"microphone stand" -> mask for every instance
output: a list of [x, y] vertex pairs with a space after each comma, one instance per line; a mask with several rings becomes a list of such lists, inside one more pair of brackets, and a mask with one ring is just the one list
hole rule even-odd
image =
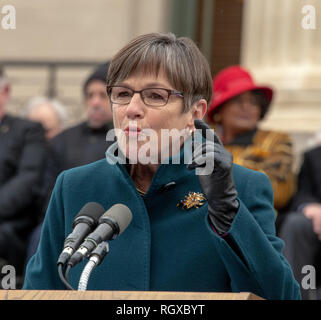
[[78, 291], [86, 291], [88, 282], [91, 274], [95, 267], [99, 265], [109, 251], [109, 246], [108, 242], [104, 241], [103, 241], [94, 249], [89, 258], [89, 260], [86, 265], [82, 272], [79, 282], [78, 287]]

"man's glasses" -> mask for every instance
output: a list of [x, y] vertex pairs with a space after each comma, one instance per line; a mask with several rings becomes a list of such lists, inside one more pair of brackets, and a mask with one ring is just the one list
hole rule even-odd
[[170, 96], [175, 95], [183, 98], [183, 93], [175, 90], [171, 90], [162, 88], [148, 88], [138, 91], [133, 90], [127, 87], [119, 86], [107, 86], [107, 93], [112, 103], [117, 104], [124, 105], [129, 104], [132, 98], [135, 93], [139, 93], [141, 98], [145, 105], [154, 107], [158, 107], [165, 106], [168, 102]]

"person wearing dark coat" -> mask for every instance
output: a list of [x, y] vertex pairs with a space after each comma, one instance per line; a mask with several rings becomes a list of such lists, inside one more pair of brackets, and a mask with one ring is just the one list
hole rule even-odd
[[9, 82], [5, 77], [0, 75], [0, 260], [2, 260], [2, 264], [9, 264], [15, 267], [17, 276], [22, 275], [26, 250], [26, 244], [29, 234], [36, 225], [41, 208], [40, 189], [42, 176], [45, 168], [47, 148], [44, 130], [41, 124], [10, 115], [6, 112], [5, 108], [10, 96], [10, 86]]
[[112, 123], [106, 123], [101, 126], [96, 128], [89, 125], [87, 121], [65, 130], [52, 140], [52, 146], [57, 168], [58, 174], [64, 170], [83, 165], [96, 161], [103, 158], [107, 149], [111, 142], [106, 141], [106, 135], [109, 130], [113, 128]]
[[[280, 236], [285, 242], [284, 254], [291, 265], [297, 281], [301, 284], [303, 277], [307, 275], [302, 271], [303, 267], [309, 265], [314, 267], [317, 274], [321, 274], [321, 173], [321, 145], [304, 153], [303, 160], [300, 170], [298, 180], [298, 189], [294, 198], [291, 211], [287, 214], [283, 225], [281, 229]], [[301, 287], [302, 299], [314, 299], [320, 294], [316, 290], [320, 285], [320, 281], [312, 281], [312, 288], [307, 288]], [[318, 280], [317, 276], [314, 280]]]
[[[47, 196], [43, 207], [45, 212], [48, 205], [52, 189], [57, 177], [62, 171], [93, 162], [104, 158], [107, 149], [113, 141], [106, 141], [106, 135], [109, 130], [113, 128], [111, 108], [107, 95], [105, 82], [109, 64], [108, 62], [98, 66], [90, 76], [85, 80], [83, 88], [83, 92], [85, 100], [85, 108], [86, 120], [75, 126], [64, 130], [50, 141], [50, 156], [46, 170], [47, 190]], [[36, 250], [40, 237], [42, 225], [42, 220], [33, 233], [28, 248], [27, 262]]]
[[[300, 299], [299, 287], [293, 276], [290, 266], [282, 254], [283, 243], [275, 234], [275, 212], [273, 206], [273, 192], [270, 181], [265, 174], [233, 164], [232, 156], [224, 147], [215, 133], [202, 121], [212, 97], [212, 82], [210, 69], [206, 59], [191, 39], [177, 37], [173, 34], [152, 33], [135, 38], [115, 55], [111, 63], [107, 79], [107, 90], [113, 110], [113, 120], [117, 141], [107, 149], [106, 158], [87, 165], [63, 171], [57, 179], [43, 225], [43, 230], [37, 251], [28, 264], [23, 288], [27, 290], [51, 290], [64, 289], [66, 284], [76, 288], [87, 259], [74, 266], [73, 261], [60, 257], [67, 235], [71, 233], [74, 216], [89, 202], [99, 203], [103, 212], [116, 204], [128, 207], [132, 213], [132, 219], [124, 231], [122, 221], [118, 231], [114, 220], [124, 220], [119, 211], [109, 218], [104, 214], [104, 221], [112, 226], [116, 234], [122, 233], [111, 241], [109, 253], [92, 275], [87, 290], [229, 292], [251, 292], [267, 299]], [[87, 243], [96, 244], [109, 238], [88, 236]], [[85, 247], [80, 247], [77, 254], [86, 253]], [[71, 248], [66, 248], [67, 257]]]
[[52, 146], [56, 165], [57, 175], [64, 170], [83, 165], [96, 161], [103, 158], [108, 147], [112, 142], [106, 140], [106, 135], [109, 130], [113, 128], [111, 108], [107, 94], [105, 84], [109, 63], [99, 65], [84, 83], [83, 91], [85, 99], [85, 106], [86, 120], [76, 126], [66, 129], [52, 140]]

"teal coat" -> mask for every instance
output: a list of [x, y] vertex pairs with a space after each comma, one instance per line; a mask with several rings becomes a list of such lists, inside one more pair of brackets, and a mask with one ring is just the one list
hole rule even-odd
[[[202, 192], [198, 177], [183, 164], [161, 164], [154, 176], [147, 195], [143, 198], [139, 195], [124, 165], [112, 165], [104, 159], [94, 163], [65, 171], [58, 177], [44, 221], [40, 243], [37, 252], [30, 260], [27, 267], [23, 289], [65, 289], [58, 275], [56, 262], [63, 248], [64, 240], [72, 230], [72, 222], [79, 211], [87, 202], [99, 202], [106, 210], [116, 203], [122, 203], [128, 206], [133, 214], [133, 220], [127, 229], [117, 238], [109, 242], [111, 250], [102, 263], [93, 271], [88, 284], [87, 290], [124, 290], [234, 292], [251, 292], [267, 299], [300, 299], [299, 286], [293, 276], [290, 266], [282, 255], [283, 241], [276, 237], [274, 224], [276, 216], [273, 206], [273, 193], [269, 179], [264, 174], [234, 165], [233, 170], [240, 206], [227, 237], [221, 237], [210, 227], [207, 215], [207, 203], [199, 208], [183, 209], [176, 206], [190, 191]], [[72, 268], [69, 276], [71, 285], [77, 289], [80, 276], [87, 260]], [[166, 190], [162, 187], [173, 180], [177, 184], [174, 188]], [[107, 151], [106, 156], [110, 159], [116, 160], [110, 153], [112, 146]]]

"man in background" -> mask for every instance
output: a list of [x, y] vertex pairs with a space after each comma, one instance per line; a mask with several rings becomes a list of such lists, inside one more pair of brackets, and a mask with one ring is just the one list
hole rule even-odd
[[101, 159], [105, 157], [105, 153], [111, 142], [106, 141], [106, 135], [109, 130], [113, 128], [111, 106], [106, 91], [106, 79], [108, 67], [108, 62], [98, 67], [89, 77], [85, 82], [83, 89], [85, 105], [85, 114], [86, 120], [78, 125], [71, 128], [67, 129], [53, 139], [52, 144], [58, 168], [58, 174], [63, 170], [87, 164]]
[[67, 121], [67, 114], [65, 108], [58, 100], [39, 96], [31, 99], [26, 106], [26, 118], [35, 122], [39, 122], [45, 130], [45, 136], [48, 143], [47, 162], [47, 166], [43, 175], [40, 200], [42, 209], [39, 218], [39, 222], [42, 222], [46, 209], [48, 199], [48, 195], [51, 191], [51, 189], [55, 182], [57, 169], [56, 164], [52, 162], [53, 152], [51, 145], [52, 139], [60, 133], [62, 132], [66, 125]]
[[48, 160], [46, 169], [43, 175], [42, 184], [39, 198], [41, 211], [39, 212], [38, 223], [37, 227], [33, 230], [28, 240], [26, 256], [26, 262], [30, 259], [37, 247], [41, 232], [42, 223], [46, 210], [51, 192], [52, 186], [54, 185], [56, 178], [56, 173], [57, 169], [51, 158], [53, 157], [53, 151], [51, 147], [51, 142], [53, 138], [63, 131], [66, 125], [67, 119], [67, 114], [65, 108], [58, 100], [39, 96], [31, 99], [26, 106], [26, 118], [33, 121], [41, 123], [45, 130], [45, 134], [48, 145], [48, 152], [47, 154]]
[[[307, 151], [303, 155], [303, 161], [300, 169], [298, 183], [298, 190], [293, 200], [292, 211], [287, 214], [281, 229], [280, 236], [285, 241], [284, 255], [292, 266], [293, 272], [296, 279], [301, 285], [301, 291], [302, 299], [307, 300], [321, 299], [320, 277], [321, 267], [321, 172], [321, 144]], [[306, 275], [303, 268], [306, 266], [313, 266], [316, 271], [316, 278], [311, 285], [316, 288], [303, 288], [302, 281]]]
[[40, 192], [42, 179], [47, 157], [47, 147], [43, 128], [41, 124], [7, 114], [6, 106], [10, 98], [10, 83], [0, 68], [0, 260], [2, 265], [10, 264], [15, 267], [18, 282], [19, 275], [22, 275], [26, 250], [26, 242], [31, 231], [37, 223], [38, 214], [40, 209], [38, 200]]
[[[112, 142], [106, 140], [107, 131], [113, 128], [112, 115], [110, 102], [106, 92], [106, 78], [109, 64], [107, 63], [98, 67], [89, 77], [85, 82], [83, 89], [85, 104], [85, 112], [86, 120], [79, 124], [63, 131], [52, 139], [50, 144], [51, 146], [52, 157], [50, 157], [46, 173], [46, 180], [51, 182], [50, 187], [45, 189], [47, 193], [47, 198], [43, 210], [44, 213], [49, 202], [52, 189], [56, 179], [60, 172], [78, 166], [84, 165], [104, 158], [106, 150]], [[42, 222], [40, 223], [34, 231], [28, 245], [28, 251], [26, 264], [36, 250], [40, 238]]]

